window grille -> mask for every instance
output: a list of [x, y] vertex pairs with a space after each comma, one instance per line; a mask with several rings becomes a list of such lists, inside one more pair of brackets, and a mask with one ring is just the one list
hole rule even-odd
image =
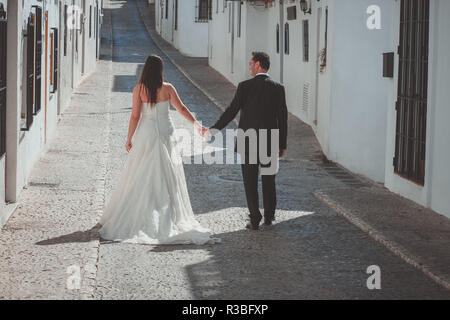
[[36, 8], [35, 25], [35, 101], [34, 106], [35, 108], [33, 114], [37, 114], [41, 108], [41, 79], [42, 67], [41, 69], [42, 61], [42, 8], [37, 6], [33, 6]]
[[90, 5], [89, 10], [89, 38], [93, 37], [92, 36], [92, 5]]
[[212, 19], [212, 0], [196, 0], [196, 4], [195, 8], [196, 14], [195, 22], [207, 22]]
[[66, 4], [64, 7], [64, 56], [67, 56], [67, 40], [68, 36], [67, 27], [68, 11], [68, 7]]
[[401, 176], [423, 186], [425, 177], [426, 135], [427, 109], [427, 97], [429, 41], [429, 18], [430, 0], [402, 0], [401, 5], [400, 30], [400, 44], [398, 49], [399, 59], [398, 90], [398, 99], [396, 103], [397, 118], [396, 131], [396, 142], [394, 162], [394, 171]]
[[20, 129], [23, 131], [28, 131], [30, 128], [33, 122], [34, 96], [35, 66], [34, 67], [35, 51], [35, 15], [32, 13], [28, 19], [27, 28], [27, 45], [26, 68], [26, 108], [24, 117], [25, 119], [25, 126]]
[[178, 0], [175, 0], [175, 30], [178, 30]]
[[56, 92], [58, 88], [58, 76], [59, 68], [58, 70], [59, 52], [59, 44], [58, 29], [56, 28], [52, 28], [53, 32], [53, 44], [51, 56], [51, 64], [52, 68], [51, 73], [52, 81], [51, 86], [52, 84], [52, 93]]
[[304, 20], [303, 23], [303, 60], [304, 62], [308, 62], [309, 60], [309, 20]]
[[289, 24], [287, 23], [285, 23], [285, 37], [284, 42], [285, 46], [284, 50], [285, 48], [285, 54], [289, 55]]
[[280, 28], [279, 24], [277, 24], [276, 29], [276, 49], [277, 53], [280, 53]]

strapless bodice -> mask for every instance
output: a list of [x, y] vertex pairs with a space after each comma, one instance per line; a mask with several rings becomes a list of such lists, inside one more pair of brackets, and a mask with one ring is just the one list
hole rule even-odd
[[174, 126], [170, 117], [169, 111], [170, 109], [170, 101], [162, 101], [158, 102], [153, 106], [148, 102], [144, 102], [142, 106], [141, 116], [138, 133], [140, 136], [141, 134], [149, 138], [150, 138], [155, 134], [161, 138], [165, 139], [171, 136], [174, 132]]
[[142, 105], [142, 109], [141, 113], [143, 118], [155, 120], [170, 120], [169, 115], [169, 111], [170, 103], [168, 100], [166, 101], [157, 102], [154, 106], [151, 106], [150, 102], [144, 102]]

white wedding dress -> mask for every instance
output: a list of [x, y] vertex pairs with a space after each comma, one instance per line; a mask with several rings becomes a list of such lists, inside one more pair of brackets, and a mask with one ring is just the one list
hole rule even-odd
[[209, 230], [201, 226], [194, 216], [188, 193], [181, 156], [175, 149], [176, 144], [173, 125], [169, 115], [170, 101], [157, 102], [151, 109], [150, 103], [143, 103], [141, 117], [132, 140], [132, 147], [130, 151], [117, 186], [111, 195], [111, 199], [106, 206], [100, 222], [102, 226], [99, 232], [102, 239], [132, 243], [158, 245], [156, 244], [187, 244], [191, 243], [199, 245], [210, 243], [220, 242], [220, 240], [212, 238]]

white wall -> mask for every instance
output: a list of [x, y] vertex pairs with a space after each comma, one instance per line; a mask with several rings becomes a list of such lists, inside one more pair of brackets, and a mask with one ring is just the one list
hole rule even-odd
[[[389, 190], [430, 208], [450, 218], [450, 175], [447, 169], [450, 158], [450, 130], [447, 122], [450, 117], [450, 112], [448, 106], [450, 95], [448, 88], [448, 84], [450, 80], [450, 64], [448, 60], [448, 54], [450, 47], [450, 40], [448, 36], [448, 32], [450, 25], [448, 18], [450, 11], [450, 2], [443, 0], [432, 0], [430, 10], [430, 29], [428, 87], [425, 175], [425, 185], [421, 186], [395, 174], [392, 160], [395, 154], [395, 144], [396, 114], [394, 106], [397, 99], [397, 88], [398, 70], [395, 70], [395, 78], [389, 90], [389, 110], [387, 118], [388, 126], [387, 130], [386, 163], [386, 186]], [[400, 3], [396, 3], [394, 11], [394, 26], [392, 40], [393, 49], [398, 45], [399, 29]], [[398, 56], [396, 55], [395, 65], [398, 69]]]
[[[424, 206], [429, 202], [429, 193], [430, 163], [429, 159], [430, 157], [429, 150], [427, 150], [425, 174], [425, 186], [421, 186], [402, 177], [394, 173], [393, 158], [395, 154], [396, 120], [397, 120], [395, 106], [397, 99], [398, 71], [399, 60], [397, 54], [395, 54], [394, 77], [389, 90], [387, 120], [387, 128], [385, 182], [386, 187], [391, 191], [410, 199]], [[392, 51], [396, 52], [395, 48], [399, 45], [400, 6], [400, 2], [393, 4], [393, 26], [391, 40], [391, 45]], [[434, 23], [430, 23], [430, 66], [432, 66], [434, 52], [433, 47], [435, 39], [432, 35], [434, 34]], [[436, 2], [431, 0], [431, 8], [430, 17], [431, 21], [435, 21]], [[430, 147], [431, 138], [430, 131], [427, 131], [426, 145]], [[433, 76], [433, 69], [429, 68], [429, 84]], [[431, 120], [430, 114], [427, 117], [427, 128], [430, 128]], [[431, 106], [428, 104], [429, 112]]]
[[447, 167], [450, 162], [450, 127], [447, 122], [450, 118], [450, 110], [449, 106], [450, 96], [449, 86], [450, 78], [450, 62], [448, 58], [448, 52], [450, 52], [450, 39], [448, 35], [448, 30], [450, 30], [450, 23], [448, 16], [450, 13], [450, 2], [445, 0], [438, 0], [436, 7], [435, 16], [436, 26], [434, 39], [435, 48], [433, 60], [432, 82], [433, 86], [431, 93], [432, 97], [431, 101], [432, 119], [432, 124], [430, 130], [432, 137], [432, 145], [430, 146], [431, 160], [431, 189], [432, 191], [430, 199], [432, 209], [445, 215], [450, 218], [450, 172]]
[[[60, 23], [60, 19], [58, 3], [64, 8], [64, 3], [71, 6], [72, 0], [42, 2], [35, 0], [25, 0], [23, 4], [17, 2], [9, 3], [8, 18], [8, 65], [16, 68], [8, 68], [7, 83], [7, 147], [6, 158], [0, 161], [1, 187], [0, 207], [4, 207], [5, 201], [16, 202], [23, 187], [27, 184], [31, 171], [54, 133], [57, 125], [59, 111], [64, 110], [70, 100], [72, 90], [91, 72], [95, 70], [96, 60], [94, 25], [92, 28], [92, 37], [89, 39], [89, 6], [97, 4], [97, 0], [86, 0], [87, 16], [85, 48], [83, 48], [83, 38], [80, 32], [79, 39], [78, 55], [72, 52], [73, 43], [70, 39], [70, 32], [68, 32], [67, 54], [64, 58], [64, 23]], [[26, 61], [26, 38], [22, 34], [26, 29], [28, 18], [33, 5], [43, 6], [42, 36], [41, 109], [33, 118], [33, 122], [28, 131], [21, 131], [21, 109], [26, 106], [26, 81], [25, 77]], [[50, 92], [50, 64], [51, 48], [50, 35], [52, 28], [59, 28], [59, 81], [58, 90], [55, 94]], [[0, 213], [0, 226], [8, 219], [2, 209]], [[85, 72], [82, 74], [82, 50], [85, 49]], [[45, 15], [48, 11], [48, 28], [46, 33]], [[82, 0], [78, 0], [74, 2], [82, 9]], [[72, 61], [74, 62], [73, 69], [72, 74]]]
[[[386, 124], [388, 89], [393, 80], [382, 77], [383, 62], [382, 53], [395, 51], [391, 44], [393, 2], [389, 0], [341, 0], [333, 9], [330, 28], [334, 30], [332, 36], [333, 50], [329, 52], [332, 57], [332, 93], [330, 105], [329, 150], [328, 155], [330, 159], [339, 163], [350, 170], [368, 177], [378, 182], [384, 182], [384, 171], [387, 126]], [[369, 30], [366, 25], [368, 17], [366, 10], [371, 4], [376, 4], [381, 8], [382, 30]]]
[[191, 57], [208, 57], [208, 22], [195, 22], [195, 0], [178, 0], [178, 26], [177, 30], [174, 30], [174, 17], [175, 19], [174, 8], [175, 0], [168, 0], [168, 14], [166, 20], [166, 0], [164, 0], [162, 8], [160, 1], [155, 1], [155, 10], [156, 30], [165, 40], [169, 42], [183, 54], [183, 55]]

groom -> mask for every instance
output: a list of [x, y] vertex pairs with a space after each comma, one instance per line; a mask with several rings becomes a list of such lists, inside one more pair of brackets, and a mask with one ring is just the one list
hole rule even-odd
[[[260, 129], [266, 129], [269, 134], [267, 151], [271, 151], [270, 131], [278, 128], [279, 148], [276, 152], [281, 159], [285, 155], [287, 144], [287, 111], [284, 86], [271, 79], [267, 73], [270, 67], [270, 58], [265, 52], [253, 52], [249, 65], [249, 69], [253, 78], [239, 83], [234, 99], [220, 118], [204, 135], [210, 135], [212, 129], [221, 130], [227, 126], [241, 110], [239, 125], [239, 129], [246, 131], [253, 129], [257, 131], [258, 141], [253, 149], [246, 140], [244, 159], [241, 164], [246, 197], [251, 221], [247, 224], [246, 229], [258, 230], [262, 217], [259, 207], [258, 192], [258, 178], [260, 165], [263, 168], [271, 167], [273, 163], [263, 163], [259, 157], [260, 139]], [[270, 226], [275, 219], [276, 200], [275, 173], [262, 176], [263, 199], [264, 209], [264, 226]], [[257, 159], [254, 163], [250, 158]]]

